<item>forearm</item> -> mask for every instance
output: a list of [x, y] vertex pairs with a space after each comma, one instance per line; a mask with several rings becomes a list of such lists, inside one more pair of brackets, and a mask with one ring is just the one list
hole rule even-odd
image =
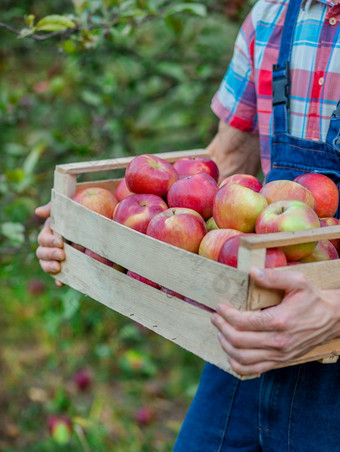
[[208, 151], [219, 167], [221, 177], [226, 177], [232, 174], [239, 173], [251, 174], [256, 176], [260, 168], [260, 154], [259, 137], [250, 133], [242, 131], [228, 125], [221, 120], [219, 124], [218, 132], [210, 144], [207, 148]]

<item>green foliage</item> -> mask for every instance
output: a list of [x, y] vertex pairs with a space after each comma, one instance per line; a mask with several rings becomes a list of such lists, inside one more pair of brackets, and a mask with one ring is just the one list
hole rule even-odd
[[[87, 450], [125, 452], [170, 451], [187, 407], [197, 385], [202, 362], [170, 343], [68, 288], [57, 289], [50, 278], [42, 272], [35, 257], [36, 241], [41, 222], [34, 214], [35, 207], [49, 200], [55, 164], [202, 147], [209, 143], [216, 129], [217, 121], [208, 106], [225, 72], [239, 24], [228, 20], [224, 13], [224, 5], [216, 0], [204, 2], [157, 0], [56, 0], [52, 3], [41, 0], [3, 0], [0, 30], [0, 74], [2, 81], [0, 96], [0, 288], [2, 313], [0, 317], [0, 341], [3, 347], [2, 365], [5, 370], [0, 393], [0, 417], [4, 433], [0, 437], [0, 449], [9, 452], [60, 451], [62, 446], [49, 437], [46, 428], [46, 417], [53, 412], [67, 412], [75, 426], [70, 443], [64, 449], [77, 452]], [[82, 394], [75, 390], [72, 375], [81, 366], [92, 369], [94, 381], [91, 392]], [[150, 404], [156, 412], [156, 420], [146, 427], [139, 427], [134, 416], [135, 409]]]

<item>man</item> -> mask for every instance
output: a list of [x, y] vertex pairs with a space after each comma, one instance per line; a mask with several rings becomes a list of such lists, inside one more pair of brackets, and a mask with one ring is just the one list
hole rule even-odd
[[[279, 366], [304, 353], [315, 346], [340, 335], [340, 290], [319, 291], [298, 272], [252, 269], [251, 274], [257, 283], [265, 287], [283, 289], [286, 294], [281, 305], [257, 312], [240, 312], [227, 305], [220, 305], [211, 320], [217, 329], [220, 342], [233, 369], [243, 375], [262, 373], [262, 377], [252, 380], [240, 381], [210, 364], [205, 366], [198, 391], [188, 413], [173, 452], [286, 451], [308, 452], [340, 451], [340, 395], [340, 364], [324, 365], [317, 362], [274, 370]], [[208, 149], [219, 165], [223, 176], [237, 172], [257, 173], [260, 147], [262, 168], [267, 181], [278, 179], [291, 179], [304, 172], [318, 171], [329, 176], [340, 186], [340, 109], [336, 106], [340, 98], [340, 48], [339, 35], [340, 5], [327, 0], [259, 0], [246, 20], [239, 34], [231, 64], [211, 107], [220, 119], [219, 131]], [[37, 254], [45, 271], [58, 270], [62, 251], [52, 247], [53, 237], [47, 225], [40, 234]], [[48, 217], [47, 206], [36, 212]]]

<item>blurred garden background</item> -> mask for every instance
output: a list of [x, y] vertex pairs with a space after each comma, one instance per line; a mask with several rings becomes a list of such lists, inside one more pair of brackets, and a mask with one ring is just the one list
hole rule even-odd
[[[237, 31], [251, 4], [243, 0], [172, 1], [168, 0], [2, 0], [0, 18], [0, 301], [0, 451], [17, 452], [93, 451], [98, 452], [170, 452], [188, 407], [196, 390], [203, 362], [175, 345], [67, 287], [57, 288], [52, 278], [42, 273], [35, 255], [36, 241], [42, 222], [34, 214], [34, 208], [49, 201], [55, 164], [205, 147], [216, 133], [217, 121], [210, 109], [210, 101], [222, 78], [229, 61]], [[67, 423], [51, 435], [47, 425], [52, 416], [65, 416]], [[73, 431], [68, 431], [68, 421]]]

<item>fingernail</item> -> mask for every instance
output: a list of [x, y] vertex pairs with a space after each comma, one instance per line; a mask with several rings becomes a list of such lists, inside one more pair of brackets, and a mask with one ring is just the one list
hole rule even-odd
[[63, 246], [62, 245], [62, 243], [60, 239], [55, 238], [53, 241], [53, 245], [57, 247]]
[[263, 269], [259, 268], [253, 268], [252, 271], [253, 275], [259, 279], [263, 279], [264, 277], [264, 273]]
[[219, 321], [219, 316], [217, 314], [213, 314], [211, 318], [212, 323], [215, 325], [217, 325]]

